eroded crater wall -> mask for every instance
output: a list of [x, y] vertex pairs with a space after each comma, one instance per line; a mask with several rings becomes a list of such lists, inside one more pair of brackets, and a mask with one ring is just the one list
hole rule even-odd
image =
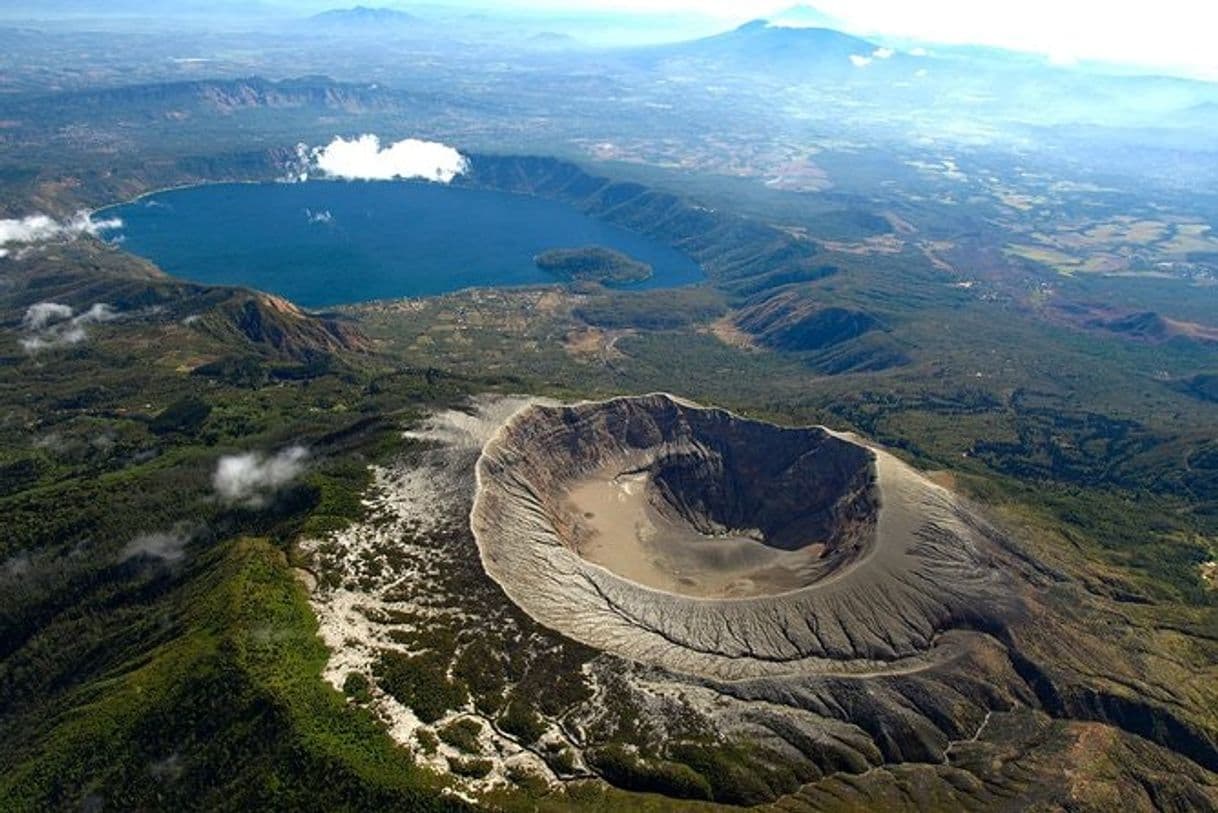
[[[477, 493], [470, 520], [487, 572], [532, 617], [587, 644], [647, 663], [719, 679], [798, 673], [879, 673], [917, 669], [953, 654], [961, 640], [943, 637], [948, 630], [986, 628], [1010, 608], [1009, 587], [996, 569], [988, 566], [974, 524], [954, 497], [888, 454], [819, 427], [786, 429], [657, 395], [562, 407], [531, 406], [512, 417], [486, 445], [477, 467]], [[773, 595], [708, 600], [647, 587], [581, 557], [571, 544], [580, 518], [562, 500], [571, 484], [606, 471], [648, 470], [662, 507], [705, 534], [756, 528], [765, 543], [783, 550], [828, 543], [821, 554], [831, 567], [810, 568], [802, 586]]]

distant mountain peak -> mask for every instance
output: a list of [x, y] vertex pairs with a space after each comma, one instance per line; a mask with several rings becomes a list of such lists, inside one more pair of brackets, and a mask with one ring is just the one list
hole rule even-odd
[[774, 25], [770, 20], [757, 20], [744, 24], [730, 32], [705, 39], [702, 42], [738, 40], [762, 44], [762, 48], [783, 47], [797, 47], [813, 45], [822, 47], [830, 44], [841, 47], [852, 47], [857, 53], [870, 54], [879, 46], [866, 40], [834, 28], [816, 26], [812, 27]]
[[405, 12], [385, 7], [354, 6], [350, 8], [328, 10], [312, 16], [313, 20], [322, 23], [335, 25], [354, 26], [370, 26], [399, 25], [415, 22], [419, 19]]
[[773, 74], [788, 74], [806, 79], [814, 73], [821, 78], [850, 76], [878, 59], [883, 60], [893, 56], [892, 52], [864, 39], [832, 29], [774, 26], [765, 20], [756, 20], [724, 33], [645, 52], [651, 57], [702, 60], [726, 69], [764, 71]]
[[810, 5], [796, 5], [768, 18], [764, 23], [770, 27], [789, 28], [822, 28], [838, 30], [844, 30], [844, 25], [840, 19], [825, 13]]
[[757, 19], [742, 24], [735, 29], [738, 32], [749, 32], [765, 30], [771, 27], [770, 21], [763, 19]]

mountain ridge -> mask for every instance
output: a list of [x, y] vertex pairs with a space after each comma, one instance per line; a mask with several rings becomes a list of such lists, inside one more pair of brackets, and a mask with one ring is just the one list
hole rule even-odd
[[357, 5], [349, 8], [340, 8], [323, 11], [308, 18], [311, 23], [350, 29], [379, 29], [387, 26], [393, 28], [412, 26], [420, 22], [419, 18], [406, 12], [386, 7], [376, 7]]

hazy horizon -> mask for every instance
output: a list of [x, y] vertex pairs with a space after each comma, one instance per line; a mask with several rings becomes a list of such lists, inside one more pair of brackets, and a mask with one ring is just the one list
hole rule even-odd
[[[928, 0], [914, 4], [890, 0], [823, 0], [813, 3], [723, 0], [592, 0], [574, 6], [567, 0], [437, 0], [425, 5], [490, 10], [560, 13], [600, 11], [650, 15], [680, 13], [707, 15], [730, 25], [776, 16], [792, 8], [810, 8], [843, 22], [842, 29], [862, 35], [903, 38], [946, 45], [981, 45], [1044, 55], [1057, 64], [1068, 64], [1086, 59], [1218, 80], [1218, 56], [1210, 42], [1218, 11], [1184, 0], [1164, 0], [1152, 9], [1142, 5], [1116, 5], [1093, 0], [1063, 3], [1046, 0], [1029, 0], [1019, 3], [972, 3], [955, 0]], [[366, 2], [361, 5], [409, 9], [423, 7], [419, 4]]]
[[[735, 0], [589, 0], [578, 8], [650, 14], [680, 12], [705, 14], [734, 24], [775, 15], [795, 6], [810, 7], [841, 20], [851, 32], [910, 38], [936, 43], [983, 45], [1043, 54], [1062, 64], [1080, 60], [1095, 60], [1177, 71], [1218, 80], [1218, 54], [1211, 48], [1211, 34], [1218, 19], [1218, 11], [1184, 0], [1165, 0], [1152, 8], [1141, 4], [1114, 4], [1091, 0], [1062, 3], [1051, 0], [1029, 0], [1019, 3], [972, 3], [955, 0], [927, 0], [914, 4], [890, 0], [825, 0], [804, 4], [765, 0], [741, 3]], [[554, 0], [443, 0], [443, 6], [501, 9], [571, 10], [571, 2]], [[411, 4], [383, 4], [408, 8]]]
[[[1043, 56], [1049, 63], [1065, 66], [1085, 61], [1120, 66], [1146, 73], [1162, 73], [1218, 82], [1218, 54], [1210, 46], [1209, 39], [1218, 11], [1180, 0], [1165, 0], [1152, 10], [1144, 6], [1115, 6], [1091, 0], [1066, 4], [1037, 0], [1016, 4], [977, 4], [935, 0], [913, 4], [884, 0], [823, 0], [812, 5], [783, 2], [731, 2], [724, 0], [602, 0], [574, 4], [565, 0], [430, 0], [424, 3], [326, 0], [265, 0], [253, 3], [173, 4], [174, 12], [197, 15], [233, 13], [248, 17], [262, 14], [307, 16], [325, 10], [361, 6], [405, 11], [427, 19], [454, 13], [474, 14], [536, 25], [551, 23], [559, 29], [593, 18], [618, 17], [622, 31], [579, 30], [575, 35], [589, 44], [624, 45], [691, 39], [724, 31], [751, 20], [774, 18], [794, 8], [812, 9], [827, 20], [826, 26], [900, 46], [969, 46], [990, 47]], [[57, 3], [14, 3], [1, 17], [26, 20], [51, 19], [64, 14], [85, 18], [165, 16], [150, 6], [107, 5], [94, 11], [90, 2], [63, 0]]]

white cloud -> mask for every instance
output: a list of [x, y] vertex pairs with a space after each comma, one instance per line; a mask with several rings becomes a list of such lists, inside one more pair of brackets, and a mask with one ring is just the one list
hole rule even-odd
[[64, 304], [51, 302], [40, 302], [28, 307], [21, 324], [26, 330], [37, 331], [44, 329], [50, 324], [68, 319], [73, 315], [73, 309], [69, 306]]
[[83, 313], [73, 316], [73, 309], [67, 305], [50, 302], [41, 302], [30, 306], [23, 317], [22, 326], [29, 334], [18, 341], [27, 352], [32, 353], [47, 349], [79, 343], [88, 338], [86, 326], [113, 321], [119, 318], [119, 314], [108, 304], [96, 303]]
[[879, 47], [872, 54], [873, 58], [884, 60], [891, 58], [896, 53], [894, 49], [885, 47]]
[[871, 58], [859, 55], [850, 55], [849, 59], [856, 68], [863, 68], [871, 64], [872, 60]]
[[[82, 211], [65, 221], [59, 221], [44, 214], [36, 214], [17, 219], [0, 219], [0, 246], [27, 245], [45, 242], [58, 239], [73, 239], [84, 235], [98, 236], [105, 231], [121, 228], [123, 222], [117, 218], [94, 220], [90, 214]], [[7, 256], [9, 252], [5, 250], [2, 256]]]
[[19, 340], [23, 349], [32, 354], [44, 350], [79, 343], [87, 339], [87, 333], [82, 328], [69, 326], [37, 335], [25, 337]]
[[328, 146], [315, 148], [309, 153], [310, 165], [330, 177], [354, 180], [422, 179], [446, 184], [469, 169], [469, 160], [454, 148], [441, 143], [406, 139], [382, 148], [379, 138], [371, 133], [349, 140], [337, 136]]
[[920, 47], [915, 47], [909, 51], [909, 55], [916, 57], [925, 57], [929, 55], [929, 53], [926, 48]]
[[62, 230], [62, 225], [48, 216], [39, 214], [19, 219], [8, 219], [0, 220], [0, 244], [25, 243], [38, 242], [56, 237]]
[[101, 323], [113, 321], [119, 318], [118, 314], [110, 305], [103, 303], [95, 303], [86, 311], [77, 316], [73, 319], [73, 323], [77, 325], [85, 325]]
[[309, 452], [302, 446], [292, 446], [270, 456], [257, 452], [221, 457], [213, 477], [213, 485], [219, 497], [226, 503], [257, 507], [265, 505], [273, 494], [300, 475]]
[[118, 560], [122, 563], [138, 556], [145, 556], [160, 559], [170, 563], [178, 561], [183, 557], [186, 545], [189, 541], [191, 535], [181, 532], [158, 532], [140, 535], [128, 542], [120, 552]]

